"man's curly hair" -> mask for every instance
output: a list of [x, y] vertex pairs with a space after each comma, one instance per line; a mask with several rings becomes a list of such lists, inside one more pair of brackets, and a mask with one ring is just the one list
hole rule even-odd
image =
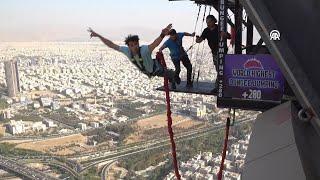
[[130, 35], [132, 34], [128, 35], [125, 39], [125, 41], [124, 41], [126, 45], [129, 45], [129, 42], [132, 42], [139, 41], [139, 39], [138, 35]]

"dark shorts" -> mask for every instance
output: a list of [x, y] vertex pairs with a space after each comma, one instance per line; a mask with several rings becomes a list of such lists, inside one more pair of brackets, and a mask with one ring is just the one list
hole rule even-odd
[[158, 60], [154, 59], [153, 71], [151, 75], [152, 76], [163, 76], [164, 72], [164, 68], [160, 63]]
[[144, 73], [150, 78], [151, 78], [155, 76], [162, 77], [167, 76], [169, 80], [169, 82], [174, 82], [174, 77], [175, 73], [174, 71], [170, 69], [166, 69], [162, 66], [158, 60], [154, 59], [154, 61], [153, 72], [151, 73]]

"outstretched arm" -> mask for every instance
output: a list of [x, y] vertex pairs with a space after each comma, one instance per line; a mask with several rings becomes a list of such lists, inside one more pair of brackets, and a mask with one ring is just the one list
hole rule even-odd
[[88, 32], [92, 33], [90, 34], [90, 38], [94, 37], [98, 37], [103, 43], [109, 47], [118, 51], [119, 51], [120, 46], [119, 48], [119, 46], [115, 44], [111, 41], [105, 38], [94, 31], [90, 28], [89, 27]]
[[196, 36], [196, 43], [201, 43], [204, 39], [202, 37], [198, 36]]
[[162, 30], [161, 34], [158, 38], [154, 40], [154, 42], [149, 45], [149, 49], [151, 53], [162, 41], [165, 36], [168, 35], [169, 32], [172, 27], [172, 24], [169, 24], [166, 28]]
[[160, 52], [167, 47], [166, 46], [165, 44], [164, 44], [159, 48], [159, 52]]
[[207, 37], [207, 30], [206, 29], [202, 32], [201, 36], [196, 36], [196, 43], [200, 43], [206, 39]]
[[189, 36], [194, 37], [195, 36], [195, 32], [194, 31], [191, 35], [190, 33], [184, 32], [184, 36]]

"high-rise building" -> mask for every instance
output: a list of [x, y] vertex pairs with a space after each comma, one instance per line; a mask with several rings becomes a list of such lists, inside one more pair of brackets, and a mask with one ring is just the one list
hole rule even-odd
[[6, 80], [7, 85], [8, 95], [10, 97], [16, 97], [17, 95], [20, 91], [19, 77], [18, 70], [17, 61], [5, 61], [4, 64]]

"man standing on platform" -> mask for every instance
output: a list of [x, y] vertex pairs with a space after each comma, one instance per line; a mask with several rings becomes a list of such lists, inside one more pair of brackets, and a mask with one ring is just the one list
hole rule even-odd
[[180, 84], [181, 80], [179, 76], [179, 75], [181, 71], [180, 64], [180, 60], [187, 70], [187, 82], [186, 87], [191, 89], [192, 85], [193, 87], [191, 78], [192, 72], [192, 65], [188, 56], [182, 45], [182, 40], [184, 36], [189, 36], [194, 37], [195, 33], [190, 34], [190, 33], [185, 32], [181, 32], [177, 33], [175, 29], [171, 29], [169, 32], [170, 37], [169, 38], [162, 46], [159, 50], [161, 52], [164, 48], [169, 48], [170, 52], [171, 59], [175, 67], [175, 80], [177, 84]]

